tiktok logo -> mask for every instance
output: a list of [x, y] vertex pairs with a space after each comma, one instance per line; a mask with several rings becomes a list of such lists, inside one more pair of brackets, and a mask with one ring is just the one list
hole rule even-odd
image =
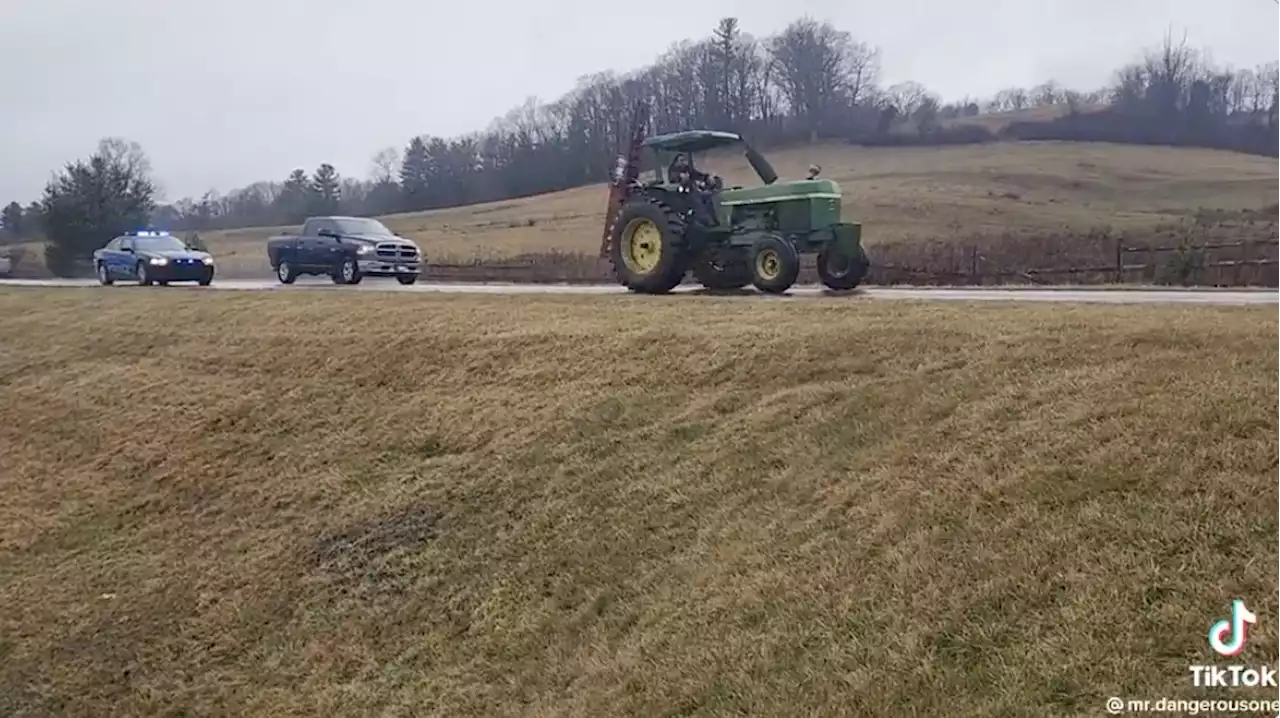
[[1232, 604], [1231, 618], [1220, 620], [1213, 624], [1209, 631], [1209, 642], [1214, 651], [1223, 656], [1235, 656], [1242, 651], [1246, 642], [1246, 624], [1253, 624], [1257, 623], [1257, 617], [1245, 607], [1243, 600], [1235, 599]]

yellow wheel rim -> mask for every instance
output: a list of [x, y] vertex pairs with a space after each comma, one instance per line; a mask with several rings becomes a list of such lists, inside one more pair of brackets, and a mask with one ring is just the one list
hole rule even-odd
[[648, 274], [658, 266], [662, 255], [662, 233], [654, 222], [646, 218], [638, 218], [631, 221], [624, 230], [622, 238], [622, 258], [628, 269], [639, 274]]
[[771, 249], [767, 249], [756, 255], [756, 272], [759, 277], [766, 280], [773, 280], [780, 276], [782, 269], [782, 261], [778, 251]]

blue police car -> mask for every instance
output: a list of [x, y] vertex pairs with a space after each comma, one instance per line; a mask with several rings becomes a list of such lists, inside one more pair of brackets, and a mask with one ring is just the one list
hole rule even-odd
[[132, 280], [142, 286], [163, 285], [176, 281], [192, 281], [207, 287], [212, 281], [215, 269], [213, 259], [209, 253], [192, 249], [181, 240], [165, 231], [139, 231], [118, 236], [93, 253], [94, 264], [100, 284], [111, 285], [117, 280]]

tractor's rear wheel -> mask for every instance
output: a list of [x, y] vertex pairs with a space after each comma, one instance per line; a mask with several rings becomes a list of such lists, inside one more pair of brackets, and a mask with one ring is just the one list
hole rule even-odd
[[763, 292], [778, 294], [786, 292], [797, 280], [800, 269], [800, 257], [793, 244], [781, 237], [770, 235], [759, 239], [753, 246], [751, 266], [752, 282], [756, 288]]
[[705, 288], [711, 290], [731, 290], [744, 288], [752, 282], [752, 273], [748, 264], [741, 262], [731, 262], [719, 259], [706, 258], [700, 261], [693, 267], [694, 279]]
[[858, 286], [867, 273], [870, 266], [865, 253], [859, 246], [855, 254], [829, 245], [818, 254], [816, 264], [820, 280], [827, 287], [833, 290], [851, 290]]
[[644, 198], [638, 198], [621, 207], [612, 228], [610, 257], [615, 275], [620, 283], [635, 292], [659, 294], [669, 292], [680, 283], [687, 269], [684, 254], [684, 224], [676, 213], [663, 203]]

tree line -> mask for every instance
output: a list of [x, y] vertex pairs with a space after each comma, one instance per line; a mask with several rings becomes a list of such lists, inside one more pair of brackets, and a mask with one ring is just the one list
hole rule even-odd
[[[1072, 90], [1052, 81], [1030, 88], [1009, 88], [990, 98], [945, 99], [914, 81], [885, 86], [880, 75], [880, 51], [829, 23], [802, 17], [771, 37], [757, 38], [743, 31], [734, 17], [722, 19], [708, 38], [675, 44], [648, 67], [625, 74], [608, 71], [581, 78], [573, 91], [550, 103], [529, 99], [483, 130], [455, 138], [412, 137], [403, 149], [389, 147], [377, 153], [365, 178], [342, 176], [332, 164], [295, 169], [282, 181], [263, 181], [223, 194], [215, 191], [152, 208], [151, 224], [177, 230], [296, 224], [310, 214], [374, 215], [432, 209], [544, 193], [606, 180], [635, 102], [646, 101], [651, 108], [651, 132], [703, 127], [741, 131], [762, 148], [803, 141], [834, 140], [868, 145], [977, 143], [1001, 139], [1080, 140], [1203, 146], [1277, 156], [1277, 114], [1280, 80], [1276, 62], [1251, 69], [1224, 69], [1172, 37], [1117, 70], [1113, 84], [1090, 91]], [[38, 233], [49, 198], [39, 203], [11, 203], [0, 211], [0, 227], [12, 237]], [[1058, 108], [1053, 119], [1013, 122], [997, 133], [964, 118], [1037, 107]]]

